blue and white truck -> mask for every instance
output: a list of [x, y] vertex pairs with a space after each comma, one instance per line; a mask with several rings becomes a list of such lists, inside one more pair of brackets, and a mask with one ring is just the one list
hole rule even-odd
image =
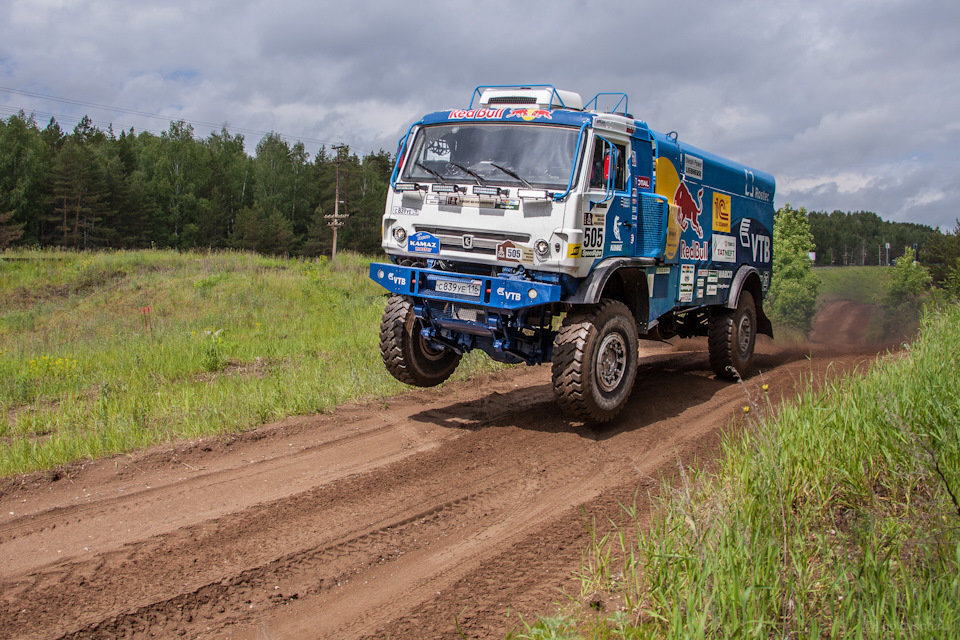
[[452, 375], [464, 353], [478, 348], [499, 362], [537, 364], [551, 361], [554, 391], [564, 411], [593, 424], [611, 420], [626, 405], [636, 377], [639, 339], [708, 336], [710, 366], [719, 377], [738, 378], [749, 371], [757, 333], [773, 334], [762, 304], [771, 279], [774, 177], [681, 142], [675, 132], [660, 134], [629, 114], [627, 94], [601, 93], [585, 103], [578, 94], [546, 85], [476, 87], [468, 106], [431, 113], [412, 125], [401, 141], [382, 220], [382, 245], [390, 262], [371, 264], [370, 277], [391, 292], [380, 326], [380, 348], [387, 370], [404, 383], [423, 387], [438, 385]]

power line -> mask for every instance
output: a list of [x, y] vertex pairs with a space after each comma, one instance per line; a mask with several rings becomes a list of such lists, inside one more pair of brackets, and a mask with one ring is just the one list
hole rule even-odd
[[[0, 92], [4, 92], [43, 100], [47, 100], [77, 106], [101, 109], [114, 112], [171, 122], [180, 121], [199, 127], [212, 127], [216, 129], [223, 127], [228, 127], [226, 123], [216, 123], [205, 121], [182, 118], [161, 114], [92, 102], [76, 99], [50, 95], [13, 88], [0, 86]], [[285, 139], [293, 139], [320, 145], [334, 145], [338, 143], [304, 136], [292, 136], [276, 131], [266, 131], [242, 127], [234, 127], [233, 132], [264, 136], [275, 133]], [[43, 113], [52, 117], [58, 117], [58, 115]], [[10, 107], [0, 107], [6, 111]]]

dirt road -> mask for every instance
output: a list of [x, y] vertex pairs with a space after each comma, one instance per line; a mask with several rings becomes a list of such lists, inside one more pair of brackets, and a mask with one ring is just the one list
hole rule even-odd
[[871, 364], [879, 349], [861, 344], [868, 310], [835, 304], [819, 317], [818, 343], [785, 349], [765, 340], [759, 345], [758, 372], [742, 385], [716, 381], [709, 372], [704, 341], [643, 345], [641, 371], [628, 409], [611, 425], [595, 429], [563, 419], [552, 398], [549, 367], [527, 368], [318, 416], [290, 419], [238, 437], [191, 442], [88, 464], [64, 474], [35, 475], [0, 484], [0, 638], [118, 637], [283, 638], [496, 638], [566, 597], [579, 595], [573, 576], [589, 537], [589, 524], [620, 520], [620, 504], [636, 501], [642, 514], [649, 514], [649, 495], [682, 464], [714, 458], [723, 432], [742, 428], [744, 406], [767, 382], [772, 401], [793, 397], [800, 386]]

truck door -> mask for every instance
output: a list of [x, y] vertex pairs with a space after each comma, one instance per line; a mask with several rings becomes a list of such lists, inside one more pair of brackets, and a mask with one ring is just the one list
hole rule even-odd
[[632, 205], [631, 172], [634, 161], [629, 142], [618, 140], [610, 136], [599, 134], [594, 137], [594, 145], [588, 172], [589, 184], [583, 212], [584, 238], [582, 256], [586, 258], [597, 258], [633, 254], [636, 238], [637, 214]]

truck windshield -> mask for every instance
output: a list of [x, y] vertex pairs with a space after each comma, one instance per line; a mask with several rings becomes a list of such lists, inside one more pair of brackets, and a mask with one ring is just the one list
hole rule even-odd
[[545, 125], [521, 124], [458, 123], [427, 126], [418, 131], [402, 176], [403, 180], [460, 183], [465, 182], [484, 185], [512, 185], [556, 189], [566, 189], [575, 159], [578, 132], [575, 128]]

